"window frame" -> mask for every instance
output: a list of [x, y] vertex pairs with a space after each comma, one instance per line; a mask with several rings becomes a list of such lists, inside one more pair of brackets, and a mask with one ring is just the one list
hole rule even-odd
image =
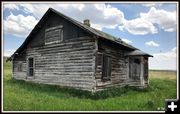
[[[109, 54], [102, 53], [102, 78], [101, 76], [102, 81], [110, 81], [111, 80], [112, 70], [112, 57], [108, 55]], [[104, 70], [107, 69], [106, 71]]]
[[[34, 63], [35, 65], [34, 57], [30, 57], [29, 56], [27, 65], [28, 67], [27, 66], [28, 70], [27, 69], [28, 72], [27, 73], [28, 77], [34, 77], [34, 71], [35, 67]], [[30, 62], [30, 59], [32, 59], [32, 63], [33, 61], [32, 66], [33, 67], [29, 67], [30, 65], [29, 66]], [[32, 69], [32, 75], [30, 75], [30, 69]]]
[[[61, 25], [53, 27], [52, 27], [45, 29], [45, 45], [56, 43], [59, 43], [63, 41], [63, 26]], [[59, 40], [55, 41], [53, 41], [47, 42], [47, 33], [51, 31], [55, 31], [53, 30], [58, 30], [60, 38], [59, 36]]]
[[17, 70], [18, 72], [22, 72], [22, 62], [19, 62], [17, 65]]

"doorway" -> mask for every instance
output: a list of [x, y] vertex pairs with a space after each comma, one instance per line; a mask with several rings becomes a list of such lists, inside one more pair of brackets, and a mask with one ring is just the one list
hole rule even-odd
[[141, 62], [139, 58], [134, 58], [130, 57], [129, 60], [129, 78], [133, 80], [140, 80], [141, 68]]

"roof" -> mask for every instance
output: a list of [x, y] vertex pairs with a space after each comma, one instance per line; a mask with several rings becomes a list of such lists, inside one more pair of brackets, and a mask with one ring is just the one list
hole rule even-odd
[[146, 56], [153, 57], [153, 56], [142, 51], [138, 49], [139, 50], [136, 50], [126, 53], [127, 56], [135, 56], [139, 55]]
[[60, 16], [61, 16], [73, 23], [86, 31], [102, 38], [106, 38], [104, 39], [110, 40], [117, 43], [129, 48], [134, 49], [138, 49], [134, 47], [133, 46], [128, 44], [124, 42], [119, 38], [117, 38], [111, 35], [101, 31], [88, 26], [83, 24], [83, 23], [76, 21], [76, 20], [69, 17], [51, 8], [48, 9], [59, 15]]
[[31, 32], [27, 37], [23, 43], [14, 53], [8, 60], [12, 58], [16, 53], [20, 52], [32, 37], [31, 36], [39, 30], [41, 26], [44, 21], [43, 20], [48, 17], [49, 12], [50, 13], [54, 13], [64, 18], [74, 24], [81, 28], [87, 32], [96, 36], [98, 36], [98, 38], [103, 38], [116, 43], [126, 47], [133, 50], [134, 50], [138, 49], [134, 47], [133, 46], [128, 44], [124, 42], [119, 38], [117, 38], [111, 35], [106, 33], [93, 28], [85, 25], [84, 24], [77, 21], [76, 20], [69, 17], [51, 8], [50, 7], [47, 11], [36, 25]]

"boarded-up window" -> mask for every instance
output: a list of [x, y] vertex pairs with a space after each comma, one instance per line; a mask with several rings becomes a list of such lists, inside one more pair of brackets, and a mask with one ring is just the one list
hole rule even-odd
[[22, 63], [18, 63], [18, 67], [17, 65], [18, 69], [17, 67], [18, 72], [22, 72]]
[[107, 54], [103, 54], [103, 58], [102, 71], [102, 80], [110, 80], [111, 74], [111, 57], [106, 55]]
[[45, 44], [57, 43], [62, 41], [63, 39], [63, 32], [62, 27], [63, 27], [61, 24], [60, 26], [52, 27], [45, 30]]
[[32, 58], [28, 58], [28, 74], [29, 76], [33, 76], [34, 74], [34, 59]]

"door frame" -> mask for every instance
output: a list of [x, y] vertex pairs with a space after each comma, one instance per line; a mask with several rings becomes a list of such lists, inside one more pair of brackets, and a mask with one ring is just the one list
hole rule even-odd
[[128, 63], [128, 80], [133, 80], [130, 76], [131, 69], [130, 66], [130, 62], [131, 64], [130, 60], [133, 59], [139, 59], [140, 61], [140, 78], [139, 76], [140, 81], [140, 85], [143, 86], [144, 86], [144, 57], [142, 56], [129, 56], [128, 59], [129, 60]]

